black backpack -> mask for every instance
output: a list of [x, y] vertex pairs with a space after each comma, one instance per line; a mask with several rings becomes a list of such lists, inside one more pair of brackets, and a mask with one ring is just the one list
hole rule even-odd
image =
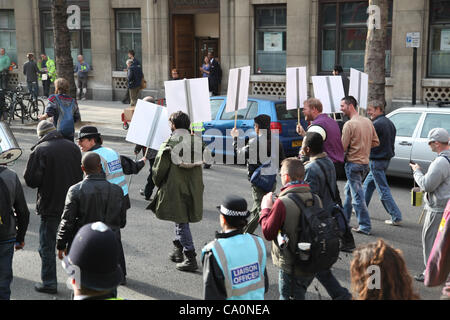
[[294, 193], [289, 193], [288, 197], [295, 202], [301, 211], [298, 228], [296, 232], [298, 236], [298, 243], [310, 243], [311, 246], [308, 260], [302, 260], [300, 256], [301, 252], [297, 244], [295, 253], [296, 261], [296, 265], [300, 266], [303, 272], [314, 273], [330, 269], [337, 260], [339, 256], [340, 240], [338, 227], [334, 218], [325, 209], [320, 207], [317, 195], [313, 195], [312, 204], [308, 205], [303, 202], [299, 196]]
[[[11, 223], [11, 218], [14, 214], [12, 209], [9, 190], [8, 189], [5, 183], [1, 177], [0, 178], [0, 228], [8, 228]], [[6, 168], [0, 166], [0, 173], [4, 171]]]

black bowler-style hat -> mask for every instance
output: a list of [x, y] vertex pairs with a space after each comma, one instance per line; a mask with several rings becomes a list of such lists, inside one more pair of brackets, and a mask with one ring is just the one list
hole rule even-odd
[[82, 127], [81, 127], [79, 132], [78, 135], [78, 140], [85, 138], [91, 138], [96, 136], [100, 136], [100, 134], [95, 126], [84, 126]]
[[123, 273], [119, 265], [119, 248], [117, 236], [109, 227], [102, 222], [95, 222], [83, 226], [77, 233], [71, 246], [69, 253], [62, 262], [62, 266], [69, 275], [72, 276], [81, 287], [97, 291], [111, 290], [116, 288], [120, 284], [123, 279]]
[[239, 196], [233, 195], [228, 195], [223, 202], [223, 204], [217, 207], [220, 213], [226, 216], [237, 217], [247, 218], [250, 214], [250, 211], [247, 210], [247, 203], [245, 199]]

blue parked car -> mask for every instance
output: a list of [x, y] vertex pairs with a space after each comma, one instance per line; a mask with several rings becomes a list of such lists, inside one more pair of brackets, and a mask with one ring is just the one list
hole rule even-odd
[[[296, 133], [297, 117], [297, 110], [286, 110], [286, 101], [278, 98], [249, 96], [248, 101], [247, 108], [238, 110], [236, 126], [244, 131], [246, 136], [250, 139], [256, 136], [254, 129], [254, 119], [257, 115], [266, 114], [271, 117], [271, 129], [280, 131], [280, 139], [286, 156], [297, 156], [302, 143], [302, 137]], [[235, 118], [235, 112], [225, 112], [226, 102], [227, 96], [215, 96], [210, 98], [212, 121], [202, 122], [205, 129], [203, 133], [203, 139], [206, 144], [210, 144], [216, 139], [220, 139], [224, 142], [222, 148], [218, 147], [218, 142], [216, 144], [215, 154], [225, 154], [231, 156], [233, 155], [232, 140], [229, 131], [234, 128]], [[301, 124], [306, 129], [308, 125], [301, 114]], [[240, 135], [238, 139], [244, 139], [245, 137]], [[208, 131], [214, 128], [216, 132]]]

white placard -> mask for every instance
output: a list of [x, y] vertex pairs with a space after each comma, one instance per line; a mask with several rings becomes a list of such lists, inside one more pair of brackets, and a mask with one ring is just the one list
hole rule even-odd
[[303, 108], [303, 102], [308, 99], [307, 90], [307, 84], [306, 67], [294, 67], [286, 69], [286, 110], [295, 109], [298, 107]]
[[314, 96], [322, 102], [323, 108], [323, 113], [335, 113], [340, 112], [340, 102], [345, 96], [342, 80], [340, 76], [312, 76], [312, 79], [314, 91]]
[[161, 144], [170, 136], [171, 132], [168, 122], [168, 108], [145, 101], [139, 99], [136, 105], [130, 125], [127, 133], [126, 140], [133, 143], [151, 148], [152, 149], [159, 150]]
[[350, 76], [349, 95], [354, 97], [358, 103], [359, 106], [363, 109], [367, 109], [368, 97], [368, 74], [361, 72], [358, 70], [351, 68], [350, 71]]
[[164, 83], [165, 87], [166, 103], [169, 115], [174, 112], [181, 111], [189, 115], [191, 122], [198, 122], [211, 121], [211, 112], [209, 92], [208, 78], [203, 78], [189, 79], [166, 81]]
[[247, 108], [248, 92], [249, 88], [250, 72], [250, 65], [245, 67], [230, 69], [229, 74], [227, 96], [226, 112], [233, 112], [242, 109]]

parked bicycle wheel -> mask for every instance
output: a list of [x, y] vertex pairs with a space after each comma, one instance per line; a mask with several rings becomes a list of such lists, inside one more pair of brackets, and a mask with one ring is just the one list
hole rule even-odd
[[27, 111], [24, 106], [23, 103], [19, 102], [18, 101], [15, 105], [14, 110], [15, 117], [16, 116], [21, 119], [22, 125], [24, 122], [24, 121], [27, 117]]
[[45, 110], [45, 105], [43, 101], [39, 99], [35, 100], [29, 100], [28, 109], [29, 115], [32, 120], [36, 121], [40, 120], [38, 119], [39, 115], [43, 114]]

